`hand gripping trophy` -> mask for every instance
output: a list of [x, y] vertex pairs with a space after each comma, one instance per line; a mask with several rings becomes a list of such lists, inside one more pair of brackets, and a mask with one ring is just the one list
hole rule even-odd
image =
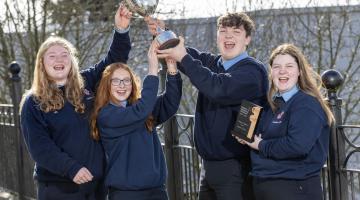
[[[131, 12], [136, 13], [143, 17], [145, 17], [149, 16], [154, 13], [158, 4], [159, 0], [123, 0], [124, 4]], [[169, 30], [164, 30], [159, 27], [157, 27], [157, 32], [159, 33], [155, 38], [158, 42], [160, 44], [159, 48], [160, 50], [175, 47], [179, 42], [180, 41], [177, 37], [175, 33]]]

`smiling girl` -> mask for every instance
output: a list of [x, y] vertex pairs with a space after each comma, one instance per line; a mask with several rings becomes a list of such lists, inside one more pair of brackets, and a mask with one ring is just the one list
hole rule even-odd
[[256, 199], [267, 200], [305, 200], [309, 199], [314, 200], [323, 200], [320, 177], [320, 172], [327, 158], [330, 133], [330, 127], [334, 119], [332, 114], [324, 98], [319, 91], [320, 77], [314, 72], [299, 48], [291, 44], [284, 44], [277, 47], [272, 53], [270, 59], [270, 69], [271, 87], [268, 96], [268, 100], [270, 107], [263, 113], [258, 126], [258, 134], [252, 144], [242, 140], [238, 140], [242, 143], [249, 145], [252, 149], [251, 153], [253, 182]]

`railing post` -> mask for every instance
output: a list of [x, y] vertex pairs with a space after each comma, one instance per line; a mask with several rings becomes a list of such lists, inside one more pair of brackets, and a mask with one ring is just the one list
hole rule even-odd
[[179, 148], [176, 148], [177, 145], [179, 145], [178, 134], [178, 128], [176, 120], [176, 116], [172, 116], [164, 125], [165, 145], [165, 153], [167, 164], [168, 172], [167, 183], [167, 187], [169, 195], [169, 200], [182, 200], [183, 196], [181, 186], [182, 182], [181, 171], [182, 166], [181, 165], [181, 159], [179, 151]]
[[[177, 148], [173, 148], [179, 144], [178, 137], [177, 138], [178, 132], [177, 125], [175, 116], [173, 116], [163, 124], [164, 128], [164, 134], [165, 146], [164, 150], [168, 172], [166, 184], [167, 189], [170, 200], [182, 200], [183, 195], [181, 189], [181, 160], [179, 152]], [[160, 71], [160, 83], [161, 91], [165, 90], [166, 75], [167, 71], [167, 66], [164, 60], [160, 60], [162, 67]]]
[[16, 157], [17, 164], [18, 182], [18, 188], [19, 200], [23, 200], [24, 198], [25, 187], [24, 182], [24, 176], [23, 169], [24, 171], [23, 154], [23, 144], [21, 134], [20, 126], [19, 107], [20, 102], [22, 93], [21, 82], [21, 78], [19, 74], [21, 70], [20, 66], [14, 61], [9, 65], [9, 69], [12, 75], [11, 77], [12, 85], [11, 90], [11, 94], [14, 111], [13, 116], [14, 114], [14, 119], [16, 132], [15, 143], [17, 148], [16, 149], [17, 156]]
[[329, 194], [331, 200], [348, 200], [348, 188], [347, 190], [348, 182], [346, 172], [343, 171], [343, 164], [345, 160], [346, 156], [345, 145], [345, 139], [337, 127], [342, 124], [342, 118], [341, 111], [342, 99], [338, 97], [336, 93], [338, 89], [343, 83], [343, 78], [340, 72], [332, 69], [325, 71], [322, 75], [322, 80], [324, 85], [328, 92], [328, 99], [331, 110], [334, 115], [335, 119], [335, 124], [331, 127], [331, 131], [329, 153], [328, 163], [329, 171], [329, 184], [330, 196]]

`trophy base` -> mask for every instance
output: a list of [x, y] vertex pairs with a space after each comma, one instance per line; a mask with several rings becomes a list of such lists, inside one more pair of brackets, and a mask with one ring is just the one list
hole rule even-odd
[[165, 42], [159, 46], [159, 49], [162, 50], [172, 48], [178, 45], [180, 41], [178, 38], [174, 38], [170, 39]]

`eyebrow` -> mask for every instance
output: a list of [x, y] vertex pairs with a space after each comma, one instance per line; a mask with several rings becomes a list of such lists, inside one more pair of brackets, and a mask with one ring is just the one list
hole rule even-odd
[[[291, 63], [285, 63], [285, 65], [296, 65], [298, 63], [293, 62]], [[280, 65], [282, 64], [274, 63], [270, 66], [279, 65]]]

